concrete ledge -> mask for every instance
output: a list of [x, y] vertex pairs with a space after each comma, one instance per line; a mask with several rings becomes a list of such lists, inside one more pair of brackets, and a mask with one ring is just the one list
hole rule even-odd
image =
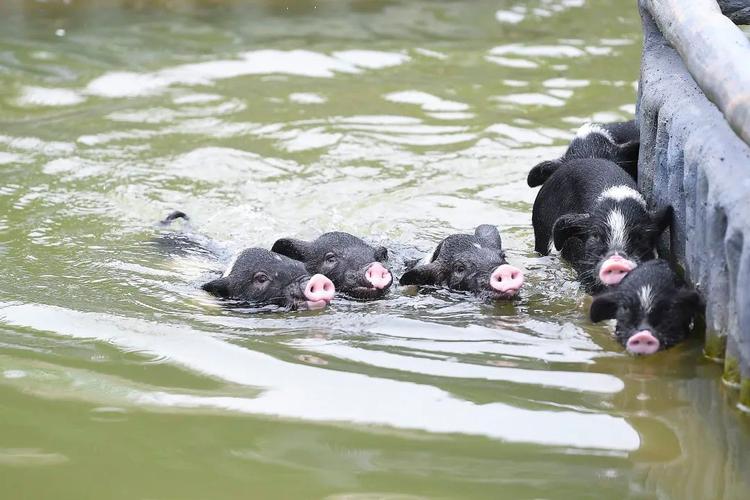
[[[706, 98], [679, 55], [666, 41], [648, 10], [641, 9], [644, 33], [644, 42], [637, 109], [641, 135], [639, 166], [639, 185], [652, 205], [671, 203], [675, 211], [675, 223], [669, 239], [673, 261], [685, 270], [686, 277], [700, 289], [706, 301], [706, 355], [725, 362], [725, 378], [729, 384], [743, 387], [740, 403], [750, 409], [750, 147], [736, 135], [719, 109]], [[745, 91], [750, 93], [750, 81]]]
[[[750, 39], [724, 15], [715, 0], [641, 0], [641, 6], [651, 14], [664, 37], [679, 53], [690, 73], [708, 98], [719, 107], [736, 133], [750, 145], [750, 59]], [[725, 9], [738, 8], [736, 0], [733, 5], [725, 1]], [[739, 9], [733, 12], [741, 14], [744, 9]]]
[[750, 0], [718, 0], [719, 5], [723, 14], [736, 24], [750, 24]]

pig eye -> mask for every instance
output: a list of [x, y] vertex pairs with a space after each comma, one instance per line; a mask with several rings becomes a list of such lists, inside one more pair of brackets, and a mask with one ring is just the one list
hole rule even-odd
[[336, 255], [332, 252], [330, 252], [325, 255], [325, 259], [327, 263], [331, 264], [335, 264], [337, 260]]
[[256, 273], [254, 277], [254, 281], [259, 284], [267, 283], [270, 279], [265, 273], [259, 272], [260, 273]]
[[459, 264], [454, 265], [453, 269], [455, 273], [460, 274], [464, 273], [466, 269], [464, 265], [459, 263]]

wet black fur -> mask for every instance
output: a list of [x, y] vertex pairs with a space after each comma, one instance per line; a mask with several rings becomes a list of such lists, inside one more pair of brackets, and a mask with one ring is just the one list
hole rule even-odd
[[283, 238], [276, 241], [272, 247], [273, 251], [299, 261], [303, 262], [308, 272], [312, 274], [320, 273], [329, 278], [339, 292], [360, 300], [376, 299], [386, 294], [391, 284], [382, 289], [374, 288], [365, 276], [366, 271], [373, 262], [379, 262], [385, 264], [388, 258], [388, 252], [386, 248], [381, 246], [372, 246], [361, 239], [348, 233], [342, 232], [330, 232], [322, 235], [313, 241], [307, 241], [290, 238]]
[[614, 140], [614, 144], [604, 135], [596, 133], [591, 133], [582, 138], [574, 137], [564, 154], [560, 158], [541, 162], [531, 169], [527, 178], [527, 182], [530, 187], [536, 187], [542, 185], [552, 174], [559, 167], [566, 162], [575, 159], [596, 158], [609, 160], [616, 163], [635, 180], [637, 179], [637, 164], [640, 144], [639, 129], [634, 120], [626, 122], [619, 122], [604, 124], [595, 124], [607, 130]]
[[626, 221], [628, 232], [627, 244], [618, 254], [637, 263], [655, 258], [655, 248], [659, 236], [671, 222], [671, 206], [649, 212], [639, 201], [629, 198], [619, 201], [608, 199], [597, 201], [602, 193], [612, 186], [626, 186], [637, 191], [637, 186], [631, 177], [613, 162], [600, 159], [580, 159], [567, 162], [555, 171], [543, 185], [538, 193], [533, 206], [532, 219], [535, 235], [535, 250], [542, 255], [548, 255], [550, 240], [564, 259], [571, 263], [578, 272], [580, 280], [590, 294], [600, 290], [605, 286], [598, 279], [599, 266], [611, 253], [607, 247], [608, 235], [607, 217], [613, 208], [621, 211]]
[[306, 285], [310, 278], [310, 274], [300, 262], [261, 248], [250, 248], [242, 251], [237, 257], [228, 275], [214, 280], [203, 285], [204, 290], [218, 297], [240, 301], [247, 304], [256, 306], [272, 304], [289, 309], [298, 309], [306, 302], [304, 291]]
[[[617, 319], [615, 334], [618, 341], [624, 346], [632, 335], [642, 330], [649, 330], [660, 341], [660, 349], [667, 349], [686, 339], [689, 333], [691, 322], [704, 306], [699, 294], [685, 283], [671, 268], [666, 260], [657, 259], [642, 264], [626, 275], [620, 284], [612, 290], [595, 297], [590, 308], [590, 318], [594, 322], [610, 319]], [[649, 312], [644, 310], [639, 299], [639, 289], [648, 285], [652, 288], [653, 304]]]
[[500, 235], [496, 227], [489, 225], [481, 225], [476, 228], [474, 235], [464, 234], [456, 234], [447, 237], [438, 245], [431, 258], [431, 262], [417, 265], [406, 272], [400, 279], [400, 285], [427, 285], [444, 286], [454, 290], [469, 291], [495, 298], [503, 295], [490, 287], [490, 276], [497, 267], [507, 262]]

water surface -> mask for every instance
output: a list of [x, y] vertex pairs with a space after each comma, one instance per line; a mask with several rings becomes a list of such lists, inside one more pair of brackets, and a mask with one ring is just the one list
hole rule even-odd
[[[634, 4], [613, 0], [450, 1], [308, 1], [40, 2], [13, 0], [0, 5], [0, 270], [0, 478], [6, 498], [325, 498], [329, 499], [504, 498], [748, 498], [749, 423], [735, 412], [733, 394], [719, 385], [720, 368], [702, 359], [700, 338], [647, 360], [625, 356], [606, 326], [586, 321], [588, 300], [559, 259], [534, 255], [530, 212], [535, 192], [525, 186], [526, 171], [538, 161], [559, 155], [577, 127], [588, 120], [619, 120], [633, 117], [641, 31]], [[454, 232], [469, 232], [482, 222], [499, 225], [510, 262], [527, 270], [527, 284], [519, 301], [487, 304], [461, 294], [396, 288], [385, 300], [369, 303], [338, 300], [326, 312], [254, 314], [223, 308], [198, 288], [247, 245], [269, 247], [278, 236], [312, 238], [327, 230], [349, 231], [390, 247], [394, 265]], [[197, 252], [169, 253], [155, 243], [157, 221], [174, 208], [191, 214], [193, 231], [211, 240], [216, 260]]]

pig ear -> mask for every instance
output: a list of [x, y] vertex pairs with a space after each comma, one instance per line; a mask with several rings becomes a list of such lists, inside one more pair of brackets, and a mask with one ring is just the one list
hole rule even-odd
[[705, 305], [699, 293], [693, 289], [687, 288], [682, 288], [676, 293], [675, 302], [678, 307], [687, 313], [694, 314], [698, 313], [700, 309], [704, 307]]
[[229, 297], [229, 281], [226, 277], [222, 277], [202, 285], [202, 289], [215, 296], [222, 297]]
[[375, 248], [375, 257], [376, 261], [381, 262], [385, 262], [388, 258], [388, 249], [382, 246], [378, 246], [376, 247]]
[[608, 319], [613, 319], [616, 315], [618, 307], [618, 295], [614, 292], [609, 292], [597, 296], [593, 299], [590, 310], [590, 318], [592, 322], [597, 322]]
[[283, 238], [276, 241], [272, 246], [271, 251], [288, 257], [295, 260], [301, 261], [305, 261], [309, 253], [310, 243], [306, 241], [290, 238]]
[[578, 237], [583, 240], [586, 233], [588, 231], [590, 214], [581, 213], [579, 214], [567, 214], [560, 217], [555, 221], [553, 228], [553, 239], [555, 247], [558, 251], [562, 249], [566, 240], [573, 237]]
[[438, 267], [433, 263], [429, 263], [431, 264], [419, 265], [405, 273], [401, 278], [399, 282], [402, 285], [427, 285], [436, 284], [439, 279]]
[[619, 146], [620, 151], [618, 163], [634, 180], [637, 180], [638, 159], [639, 155], [640, 143], [639, 141], [631, 141], [623, 144]]
[[529, 187], [536, 187], [541, 185], [561, 166], [561, 162], [558, 158], [557, 160], [545, 161], [538, 164], [531, 169], [527, 177], [527, 183]]
[[475, 231], [475, 236], [480, 239], [500, 249], [502, 248], [502, 241], [498, 230], [496, 226], [484, 224], [477, 227]]
[[656, 228], [656, 236], [660, 235], [666, 228], [671, 226], [672, 223], [673, 211], [672, 207], [668, 205], [664, 207], [653, 210], [650, 215], [653, 222]]

